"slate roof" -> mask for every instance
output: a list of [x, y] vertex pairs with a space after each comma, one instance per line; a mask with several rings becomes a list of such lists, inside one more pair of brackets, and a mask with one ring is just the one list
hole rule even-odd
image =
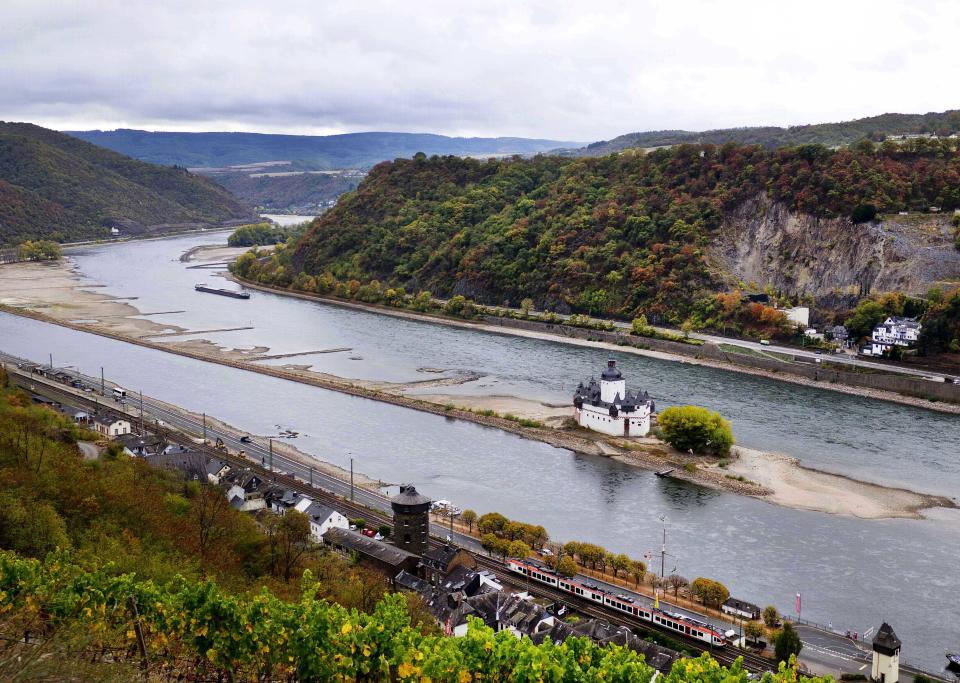
[[623, 377], [621, 371], [616, 366], [616, 360], [610, 359], [607, 364], [607, 367], [601, 372], [601, 380], [612, 381], [621, 380]]
[[421, 564], [429, 568], [444, 571], [455, 558], [460, 551], [460, 549], [449, 544], [445, 544], [429, 550], [422, 555]]
[[395, 578], [395, 583], [398, 587], [415, 592], [419, 593], [424, 597], [429, 595], [433, 588], [430, 583], [405, 570], [401, 570]]
[[901, 648], [902, 643], [888, 623], [884, 622], [873, 639], [873, 649], [882, 654], [892, 655]]
[[332, 528], [324, 533], [323, 537], [326, 542], [347, 550], [354, 551], [388, 564], [399, 566], [409, 559], [418, 557], [412, 553], [365, 536], [349, 529]]
[[495, 628], [498, 623], [505, 627], [511, 626], [521, 633], [529, 635], [533, 633], [538, 623], [547, 616], [546, 610], [536, 603], [524, 600], [515, 595], [501, 592], [491, 592], [478, 595], [466, 600], [480, 618], [489, 626]]
[[725, 601], [723, 605], [740, 611], [759, 614], [761, 610], [759, 607], [751, 603], [732, 597]]
[[332, 516], [336, 512], [334, 509], [322, 504], [314, 502], [306, 509], [305, 514], [317, 524], [324, 522]]
[[626, 627], [614, 625], [604, 620], [592, 619], [572, 625], [558, 620], [550, 629], [541, 631], [530, 636], [532, 641], [538, 644], [543, 642], [548, 638], [555, 643], [560, 643], [570, 637], [587, 637], [602, 645], [615, 644], [643, 654], [647, 663], [663, 673], [668, 673], [676, 660], [680, 658], [679, 653], [639, 638]]
[[401, 485], [399, 493], [391, 499], [391, 504], [406, 505], [420, 505], [430, 503], [431, 499], [417, 492], [415, 486], [411, 485]]

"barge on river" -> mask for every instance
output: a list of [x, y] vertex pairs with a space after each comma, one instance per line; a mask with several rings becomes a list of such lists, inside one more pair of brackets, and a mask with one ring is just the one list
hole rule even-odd
[[239, 299], [249, 299], [251, 295], [247, 292], [211, 287], [204, 283], [195, 284], [195, 290], [201, 292], [216, 294]]

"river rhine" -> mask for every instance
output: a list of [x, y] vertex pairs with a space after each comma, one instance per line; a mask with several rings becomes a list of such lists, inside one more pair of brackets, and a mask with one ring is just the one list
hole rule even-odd
[[[515, 518], [544, 524], [556, 539], [588, 539], [637, 557], [658, 547], [661, 515], [666, 515], [671, 567], [689, 578], [704, 574], [725, 582], [737, 597], [790, 611], [796, 592], [803, 592], [804, 618], [859, 632], [889, 620], [904, 642], [903, 659], [935, 671], [942, 670], [944, 650], [960, 646], [959, 510], [934, 510], [926, 520], [862, 520], [783, 508], [760, 501], [655, 478], [651, 473], [597, 457], [579, 455], [492, 429], [130, 345], [52, 325], [1, 314], [0, 349], [42, 362], [52, 352], [58, 365], [71, 364], [94, 376], [103, 365], [109, 378], [163, 400], [218, 417], [244, 430], [270, 435], [279, 424], [301, 432], [298, 448], [343, 467], [352, 453], [359, 471], [390, 482], [411, 481], [427, 493], [482, 512], [496, 510]], [[563, 401], [578, 380], [600, 371], [606, 354], [586, 348], [439, 326], [257, 292], [248, 302], [196, 294], [191, 286], [213, 273], [189, 269], [177, 257], [192, 245], [222, 243], [225, 235], [206, 234], [85, 249], [71, 254], [80, 271], [109, 294], [140, 297], [134, 304], [143, 312], [183, 310], [149, 319], [199, 329], [253, 326], [251, 330], [202, 336], [229, 346], [269, 345], [272, 354], [346, 346], [352, 351], [287, 360], [346, 377], [407, 381], [429, 378], [418, 367], [477, 371], [483, 378], [459, 390]], [[691, 365], [616, 354], [631, 387], [648, 389], [662, 407], [685, 402], [709, 406], [731, 419], [739, 444], [799, 456], [805, 464], [866, 479], [954, 497], [960, 489], [960, 419], [954, 416]]]

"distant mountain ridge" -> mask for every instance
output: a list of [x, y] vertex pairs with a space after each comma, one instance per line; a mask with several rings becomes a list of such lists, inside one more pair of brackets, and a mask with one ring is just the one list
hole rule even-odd
[[592, 143], [584, 147], [561, 151], [566, 156], [599, 156], [632, 148], [649, 148], [688, 143], [724, 144], [730, 142], [741, 144], [758, 144], [768, 149], [812, 143], [833, 146], [850, 144], [866, 137], [879, 142], [886, 136], [897, 134], [928, 133], [947, 135], [960, 131], [960, 110], [949, 110], [941, 113], [913, 114], [890, 113], [843, 122], [781, 127], [770, 126], [733, 128], [702, 131], [666, 130], [628, 133], [609, 140]]
[[133, 159], [67, 135], [31, 124], [0, 122], [0, 244], [16, 244], [26, 239], [46, 238], [64, 241], [108, 237], [110, 225], [122, 226], [125, 233], [142, 232], [148, 226], [163, 224], [213, 224], [249, 218], [252, 212], [222, 187], [208, 179], [179, 168], [161, 167]]
[[367, 132], [324, 136], [214, 132], [183, 133], [179, 132], [153, 132], [129, 129], [119, 129], [112, 131], [66, 131], [69, 135], [151, 163], [184, 166], [193, 168], [226, 166], [276, 160], [294, 161], [316, 169], [367, 168], [382, 161], [411, 157], [419, 151], [428, 155], [491, 156], [516, 154], [527, 155], [583, 144], [553, 140], [512, 137], [484, 138], [459, 138], [420, 133]]

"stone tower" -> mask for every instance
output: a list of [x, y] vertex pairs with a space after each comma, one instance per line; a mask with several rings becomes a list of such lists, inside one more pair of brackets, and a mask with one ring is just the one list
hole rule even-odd
[[421, 555], [427, 551], [429, 539], [429, 515], [431, 502], [429, 498], [418, 493], [413, 485], [401, 485], [399, 494], [391, 499], [394, 521], [393, 538], [395, 545], [417, 555]]
[[872, 642], [873, 653], [871, 678], [879, 683], [898, 683], [899, 677], [899, 656], [902, 643], [888, 623], [884, 622], [878, 631]]

